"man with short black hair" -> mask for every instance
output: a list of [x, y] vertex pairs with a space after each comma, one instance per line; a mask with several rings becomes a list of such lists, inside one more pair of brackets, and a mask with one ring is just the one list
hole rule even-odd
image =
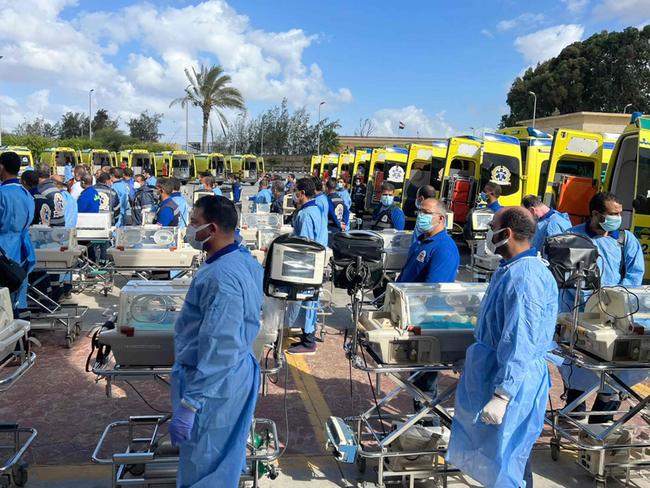
[[[600, 270], [602, 287], [613, 286], [638, 287], [642, 284], [645, 268], [643, 252], [638, 239], [632, 232], [621, 229], [623, 207], [621, 201], [612, 192], [598, 192], [589, 202], [590, 217], [588, 221], [570, 228], [567, 232], [587, 236], [598, 249], [599, 258], [597, 263]], [[560, 372], [567, 387], [567, 405], [581, 396], [583, 392], [589, 390], [599, 382], [599, 376], [587, 370], [567, 364], [560, 366]], [[621, 403], [618, 393], [607, 387], [598, 393], [593, 405], [592, 411], [617, 411]], [[634, 372], [619, 372], [617, 376], [628, 385], [634, 385], [644, 380], [647, 375], [647, 369]], [[562, 289], [560, 293], [560, 311], [569, 311], [573, 309], [575, 298], [575, 290]], [[594, 424], [612, 421], [612, 416], [604, 415], [602, 416], [589, 416], [588, 422]], [[586, 302], [590, 292], [584, 291], [581, 303]], [[583, 402], [574, 411], [584, 411], [586, 407]]]
[[292, 193], [295, 186], [296, 181], [295, 176], [292, 172], [287, 175], [287, 181], [285, 185], [285, 191], [288, 193]]
[[403, 212], [394, 201], [394, 194], [395, 188], [393, 184], [388, 182], [383, 182], [382, 187], [382, 195], [380, 201], [375, 210], [371, 225], [371, 230], [382, 230], [389, 229], [404, 230], [405, 226], [405, 217]]
[[270, 212], [272, 213], [283, 214], [283, 201], [285, 194], [285, 186], [283, 182], [279, 179], [274, 181], [271, 188], [273, 199], [271, 203]]
[[172, 444], [180, 447], [177, 486], [237, 487], [245, 464], [247, 441], [255, 409], [260, 381], [259, 364], [251, 349], [259, 330], [263, 297], [262, 287], [263, 269], [245, 247], [238, 244], [235, 238], [237, 214], [234, 204], [224, 197], [209, 195], [196, 202], [187, 231], [187, 240], [194, 248], [207, 253], [207, 259], [194, 276], [181, 311], [175, 323], [175, 361], [172, 370], [172, 401], [173, 413], [169, 428]]
[[257, 194], [249, 197], [249, 201], [252, 201], [255, 205], [262, 204], [270, 204], [273, 198], [271, 192], [268, 187], [269, 187], [269, 183], [267, 179], [262, 179], [259, 184], [259, 190]]
[[104, 213], [112, 213], [111, 223], [114, 225], [118, 222], [121, 212], [121, 203], [118, 195], [112, 188], [111, 176], [107, 173], [103, 172], [96, 178], [95, 190], [99, 193], [100, 201], [99, 212]]
[[173, 192], [171, 195], [171, 197], [178, 207], [179, 217], [177, 226], [182, 229], [186, 228], [189, 222], [190, 216], [190, 210], [187, 201], [181, 192], [181, 182], [178, 178], [174, 177], [170, 177], [169, 180], [171, 181], [173, 188]]
[[489, 487], [532, 487], [533, 478], [529, 459], [532, 448], [543, 428], [550, 383], [546, 354], [551, 348], [556, 325], [558, 290], [554, 278], [530, 242], [536, 230], [535, 224], [529, 212], [521, 207], [510, 207], [495, 214], [486, 239], [489, 247], [504, 258], [491, 280], [482, 302], [475, 332], [476, 341], [467, 351], [464, 367], [456, 391], [455, 411], [447, 457], [447, 461], [484, 486]]
[[363, 218], [365, 202], [366, 192], [366, 185], [362, 183], [362, 179], [357, 175], [354, 179], [354, 185], [352, 189], [351, 197], [352, 201], [352, 210], [357, 218]]
[[127, 186], [129, 190], [129, 201], [133, 200], [135, 193], [135, 189], [133, 176], [133, 171], [131, 167], [126, 167], [123, 171], [123, 179]]
[[45, 164], [38, 165], [37, 171], [39, 178], [39, 182], [38, 191], [43, 197], [47, 198], [49, 206], [52, 210], [52, 214], [50, 220], [51, 227], [65, 227], [65, 219], [66, 199], [62, 192], [53, 179], [50, 166]]
[[491, 210], [495, 213], [499, 211], [502, 207], [498, 200], [501, 195], [502, 191], [501, 186], [497, 183], [492, 181], [488, 181], [484, 186], [483, 190], [479, 196], [480, 200], [483, 200], [487, 202], [487, 208]]
[[[294, 198], [297, 209], [293, 219], [294, 235], [306, 238], [327, 246], [328, 240], [327, 229], [323, 231], [321, 211], [315, 203], [315, 185], [313, 179], [306, 177], [299, 179], [296, 183]], [[317, 316], [318, 301], [306, 301], [304, 302], [290, 302], [286, 314], [286, 324], [290, 327], [298, 324], [303, 330], [300, 341], [286, 351], [290, 354], [314, 354], [316, 350], [315, 328]]]
[[550, 236], [560, 234], [566, 231], [572, 226], [568, 214], [559, 212], [546, 206], [539, 197], [535, 195], [527, 195], [522, 202], [522, 206], [529, 211], [537, 223], [537, 229], [534, 237], [532, 241], [532, 246], [536, 248], [538, 252], [542, 252], [545, 239]]
[[331, 239], [331, 235], [346, 230], [349, 225], [349, 211], [343, 199], [337, 191], [338, 183], [332, 178], [326, 182], [326, 186], [328, 203], [328, 231]]
[[38, 190], [39, 180], [37, 172], [33, 170], [26, 170], [21, 175], [20, 181], [23, 186], [32, 196], [34, 200], [35, 208], [32, 225], [50, 225], [51, 217], [53, 212], [53, 208], [50, 202], [47, 198], [40, 194]]
[[180, 213], [178, 205], [171, 196], [174, 194], [174, 184], [170, 178], [163, 177], [158, 179], [157, 183], [157, 187], [160, 194], [160, 203], [154, 219], [154, 223], [164, 226], [170, 226], [175, 227], [179, 225]]
[[149, 211], [156, 205], [156, 196], [155, 192], [156, 188], [147, 184], [147, 179], [142, 175], [135, 175], [136, 183], [140, 183], [139, 187], [136, 191], [133, 201], [132, 208], [132, 217], [134, 225], [143, 225], [143, 211], [145, 210]]
[[156, 177], [151, 171], [149, 168], [144, 168], [142, 172], [143, 175], [148, 186], [155, 187], [157, 182], [157, 178]]
[[205, 191], [211, 191], [217, 196], [223, 196], [221, 189], [217, 185], [216, 180], [214, 176], [209, 174], [202, 177], [203, 186]]
[[99, 213], [101, 198], [99, 194], [93, 185], [93, 177], [89, 174], [83, 174], [81, 181], [83, 189], [77, 201], [78, 211], [82, 213]]
[[[20, 158], [14, 151], [0, 153], [0, 247], [6, 256], [20, 265], [27, 273], [31, 272], [36, 262], [35, 253], [28, 229], [34, 218], [35, 201], [27, 190], [21, 185], [17, 177], [21, 163]], [[27, 290], [28, 282], [26, 278], [20, 288], [11, 295], [15, 318], [27, 318]]]
[[111, 187], [118, 196], [120, 204], [120, 215], [115, 225], [119, 227], [126, 225], [126, 218], [127, 212], [130, 206], [129, 203], [129, 192], [130, 190], [123, 178], [124, 174], [123, 169], [115, 167], [110, 169], [111, 183], [112, 183]]
[[70, 193], [77, 201], [83, 189], [81, 182], [83, 175], [87, 173], [86, 168], [82, 165], [76, 165], [73, 171], [73, 182], [70, 188]]

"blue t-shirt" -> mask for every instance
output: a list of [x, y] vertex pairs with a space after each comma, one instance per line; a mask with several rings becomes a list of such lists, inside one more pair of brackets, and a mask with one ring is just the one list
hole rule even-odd
[[455, 281], [460, 262], [459, 250], [453, 240], [444, 230], [427, 239], [422, 236], [411, 245], [406, 263], [396, 281], [402, 283], [443, 283]]

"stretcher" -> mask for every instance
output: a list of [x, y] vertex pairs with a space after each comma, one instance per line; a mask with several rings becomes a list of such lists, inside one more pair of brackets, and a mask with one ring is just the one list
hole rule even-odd
[[[368, 460], [377, 461], [377, 486], [384, 488], [387, 482], [401, 482], [412, 488], [418, 481], [433, 480], [445, 487], [448, 475], [459, 471], [446, 464], [445, 457], [453, 415], [450, 403], [456, 388], [456, 379], [444, 389], [435, 388], [435, 392], [426, 392], [418, 385], [422, 375], [443, 372], [457, 372], [466, 349], [472, 342], [473, 328], [476, 321], [481, 299], [488, 285], [463, 283], [432, 285], [390, 283], [387, 288], [383, 309], [361, 312], [364, 296], [360, 289], [353, 296], [351, 308], [354, 327], [346, 347], [346, 353], [354, 368], [367, 374], [375, 401], [374, 405], [362, 413], [339, 420], [332, 418], [328, 424], [329, 443], [337, 459], [355, 463], [363, 474], [366, 470]], [[401, 413], [393, 404], [404, 393], [414, 401], [414, 413]], [[389, 380], [395, 387], [387, 395], [379, 399], [382, 380]], [[371, 375], [375, 375], [375, 383], [373, 387]]]
[[[647, 388], [639, 389], [632, 388], [622, 380], [624, 374], [636, 373], [637, 381], [647, 375], [650, 366], [650, 288], [605, 287], [596, 290], [586, 302], [583, 313], [563, 313], [558, 316], [557, 338], [559, 345], [555, 353], [571, 368], [577, 368], [594, 374], [594, 386], [562, 408], [551, 408], [546, 419], [552, 430], [551, 447], [552, 458], [557, 461], [562, 444], [578, 448], [577, 463], [595, 477], [597, 487], [605, 488], [608, 477], [623, 478], [629, 483], [632, 471], [650, 468], [650, 417], [646, 409], [650, 406], [650, 393]], [[630, 403], [631, 407], [613, 412], [590, 411], [580, 412], [580, 405], [598, 392], [616, 395]], [[589, 419], [596, 416], [603, 421], [602, 416], [611, 416], [611, 421], [589, 424]]]
[[[122, 289], [119, 309], [93, 337], [93, 348], [86, 367], [97, 379], [106, 381], [106, 395], [111, 398], [114, 382], [154, 381], [169, 387], [173, 361], [174, 334], [173, 326], [190, 284], [190, 280], [181, 279], [164, 282], [144, 281], [131, 281]], [[100, 438], [93, 454], [93, 462], [112, 466], [112, 487], [137, 485], [147, 487], [175, 483], [178, 460], [178, 450], [172, 447], [166, 433], [169, 415], [136, 417], [110, 423]], [[261, 328], [252, 350], [260, 362], [262, 375], [261, 392], [266, 396], [268, 380], [275, 381], [284, 364], [282, 351], [285, 302], [281, 300], [266, 299]], [[251, 481], [256, 488], [262, 476], [276, 477], [277, 471], [273, 461], [279, 457], [280, 449], [276, 425], [272, 420], [254, 418], [252, 424], [247, 450], [247, 470], [241, 479]], [[101, 457], [108, 439], [119, 431], [128, 431], [128, 444], [123, 452], [114, 453], [109, 457]]]
[[[28, 336], [30, 326], [29, 322], [13, 319], [10, 296], [8, 289], [0, 287], [0, 393], [6, 391], [28, 372], [35, 363], [36, 357], [35, 353], [31, 351], [31, 342]], [[17, 423], [4, 422], [0, 424], [0, 487], [25, 486], [28, 478], [27, 464], [23, 459], [27, 451], [38, 435], [36, 429], [29, 427], [21, 427]]]

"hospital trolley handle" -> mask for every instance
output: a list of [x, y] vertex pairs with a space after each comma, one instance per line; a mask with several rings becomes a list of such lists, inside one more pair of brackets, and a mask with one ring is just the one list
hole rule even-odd
[[577, 266], [577, 273], [579, 277], [576, 284], [576, 290], [572, 313], [572, 324], [570, 345], [570, 349], [571, 353], [573, 353], [577, 337], [578, 323], [580, 310], [579, 309], [583, 284], [584, 277], [583, 276], [583, 263], [578, 261]]
[[[0, 466], [0, 476], [13, 468], [20, 461], [36, 438], [38, 434], [37, 430], [33, 428], [21, 428], [17, 426], [13, 426], [7, 431], [14, 432], [19, 435], [22, 434], [30, 434], [25, 441], [15, 453], [7, 460], [3, 466]], [[0, 434], [3, 430], [0, 426]]]
[[[19, 379], [28, 371], [29, 371], [34, 364], [36, 359], [36, 354], [31, 351], [27, 353], [27, 356], [17, 368], [10, 374], [6, 377], [0, 380], [0, 392], [6, 391]], [[0, 366], [0, 371], [2, 368]]]

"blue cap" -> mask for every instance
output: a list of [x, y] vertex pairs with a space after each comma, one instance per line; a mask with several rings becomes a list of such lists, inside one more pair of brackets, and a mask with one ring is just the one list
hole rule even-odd
[[641, 116], [642, 118], [643, 113], [638, 111], [631, 114], [630, 123], [630, 124], [634, 124]]

